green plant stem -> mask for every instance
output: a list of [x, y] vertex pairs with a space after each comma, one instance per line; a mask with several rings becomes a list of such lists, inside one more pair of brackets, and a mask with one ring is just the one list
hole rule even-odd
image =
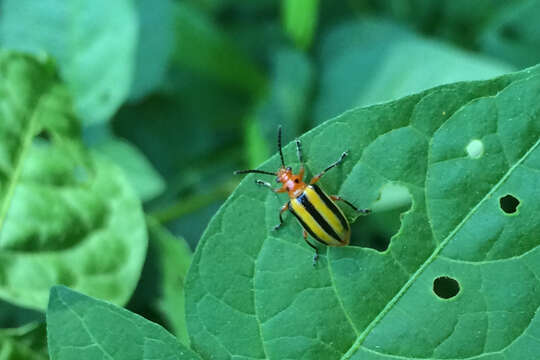
[[209, 192], [200, 194], [196, 194], [192, 196], [184, 198], [166, 208], [150, 212], [149, 216], [153, 218], [162, 224], [178, 219], [185, 215], [196, 211], [207, 206], [216, 201], [226, 199], [228, 196], [239, 183], [236, 181], [229, 181], [217, 186]]

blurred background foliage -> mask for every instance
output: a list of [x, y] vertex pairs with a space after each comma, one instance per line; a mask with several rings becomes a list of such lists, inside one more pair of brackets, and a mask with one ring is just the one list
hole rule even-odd
[[[149, 233], [149, 250], [139, 285], [127, 307], [167, 327], [183, 340], [187, 341], [183, 320], [182, 281], [191, 255], [208, 221], [240, 180], [231, 173], [235, 169], [256, 167], [275, 151], [276, 125], [283, 124], [285, 143], [320, 123], [354, 107], [380, 103], [444, 83], [484, 79], [540, 63], [540, 0], [353, 0], [338, 2], [327, 0], [235, 0], [93, 0], [0, 0], [0, 47], [53, 57], [73, 98], [86, 146], [112, 160], [122, 169], [144, 205]], [[32, 352], [36, 358], [44, 358], [43, 313], [27, 310], [2, 302], [0, 306], [0, 358], [28, 358], [25, 352]], [[379, 216], [367, 217], [355, 225], [364, 245], [383, 250], [388, 239], [399, 227], [399, 214], [408, 208], [408, 197], [397, 189]]]

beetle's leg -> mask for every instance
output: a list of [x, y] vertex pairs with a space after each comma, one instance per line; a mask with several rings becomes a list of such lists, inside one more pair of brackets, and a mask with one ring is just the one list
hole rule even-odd
[[289, 207], [289, 202], [288, 202], [282, 206], [279, 213], [279, 219], [280, 221], [278, 225], [274, 226], [274, 230], [278, 230], [280, 228], [284, 221], [282, 216], [283, 212], [287, 211]]
[[[275, 193], [277, 198], [277, 193], [287, 191], [282, 188], [280, 188], [274, 189], [270, 183], [260, 180], [255, 180], [256, 184], [267, 187], [273, 192]], [[286, 204], [282, 206], [280, 210], [279, 217], [280, 222], [278, 225], [274, 226], [274, 230], [276, 230], [281, 226], [283, 222], [282, 213], [288, 209], [289, 202], [286, 203]]]
[[342, 201], [348, 205], [356, 211], [366, 214], [370, 213], [372, 211], [369, 209], [359, 209], [354, 205], [348, 201], [344, 199], [339, 196], [335, 195], [330, 195], [330, 198], [334, 201]]
[[314, 245], [308, 240], [308, 234], [306, 230], [304, 228], [303, 233], [303, 237], [306, 243], [315, 250], [315, 254], [313, 257], [313, 266], [315, 266], [319, 257], [318, 248]]
[[330, 165], [328, 167], [318, 174], [311, 179], [310, 184], [314, 184], [315, 183], [328, 171], [341, 163], [348, 154], [347, 152], [343, 152], [338, 160], [333, 163]]
[[[255, 180], [255, 183], [260, 186], [264, 186], [269, 188], [274, 194], [279, 201], [279, 196], [276, 194], [279, 193], [286, 192], [286, 189], [284, 188], [283, 187], [274, 189], [270, 183], [260, 180]], [[280, 217], [281, 219], [281, 215], [280, 213]]]
[[255, 179], [255, 183], [258, 185], [265, 186], [269, 188], [273, 191], [275, 191], [270, 183], [262, 180], [257, 179], [256, 181]]
[[268, 182], [257, 179], [256, 181], [255, 179], [255, 183], [258, 185], [267, 187], [272, 191], [276, 193], [279, 193], [287, 191], [282, 188], [280, 188], [274, 189], [270, 183]]

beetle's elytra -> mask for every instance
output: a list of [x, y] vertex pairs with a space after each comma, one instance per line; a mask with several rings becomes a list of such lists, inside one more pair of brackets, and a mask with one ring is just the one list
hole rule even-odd
[[328, 246], [345, 246], [349, 244], [351, 231], [347, 219], [341, 209], [336, 205], [336, 201], [343, 201], [355, 210], [366, 214], [371, 211], [367, 209], [359, 209], [346, 200], [336, 195], [328, 195], [316, 184], [325, 173], [341, 163], [347, 155], [347, 152], [343, 152], [338, 160], [331, 164], [321, 172], [313, 177], [307, 185], [303, 180], [304, 172], [304, 166], [300, 141], [296, 138], [297, 153], [301, 166], [297, 174], [292, 173], [292, 167], [285, 167], [281, 143], [281, 125], [278, 129], [278, 148], [282, 165], [276, 173], [259, 170], [246, 170], [236, 171], [235, 174], [255, 173], [276, 176], [276, 182], [281, 183], [281, 187], [274, 189], [270, 183], [260, 180], [255, 180], [258, 185], [266, 186], [276, 193], [282, 193], [287, 192], [289, 196], [289, 201], [281, 207], [279, 214], [279, 224], [273, 228], [278, 230], [283, 223], [282, 213], [289, 210], [297, 219], [303, 228], [303, 237], [307, 244], [315, 250], [313, 260], [314, 266], [318, 258], [318, 248], [308, 240], [308, 233], [316, 240]]

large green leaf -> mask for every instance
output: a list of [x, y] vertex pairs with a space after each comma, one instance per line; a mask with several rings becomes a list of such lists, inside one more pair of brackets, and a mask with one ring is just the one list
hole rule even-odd
[[111, 134], [101, 141], [93, 146], [93, 149], [100, 154], [113, 162], [124, 171], [128, 180], [139, 197], [143, 201], [151, 200], [160, 194], [165, 190], [165, 184], [164, 180], [140, 150], [129, 142]]
[[370, 105], [395, 99], [439, 85], [458, 81], [487, 79], [515, 70], [510, 66], [489, 58], [469, 53], [444, 43], [423, 38], [392, 22], [364, 18], [359, 21], [347, 22], [331, 28], [323, 36], [318, 54], [321, 65], [320, 89], [314, 107], [314, 121], [320, 123], [353, 107]]
[[147, 242], [144, 221], [140, 203], [120, 170], [108, 162], [85, 151], [78, 140], [78, 124], [71, 112], [70, 102], [65, 90], [57, 83], [54, 68], [49, 64], [41, 64], [29, 56], [0, 52], [0, 298], [23, 306], [41, 309], [46, 307], [50, 285], [67, 284], [80, 291], [118, 303], [126, 302], [136, 284], [144, 260]]
[[0, 43], [6, 48], [31, 52], [35, 54], [49, 53], [53, 55], [59, 64], [61, 74], [74, 97], [75, 108], [79, 117], [89, 124], [108, 120], [129, 94], [134, 69], [137, 34], [137, 19], [132, 0], [118, 0], [114, 1], [102, 0], [93, 1], [75, 0], [70, 1], [58, 0], [42, 0], [37, 2], [30, 0], [4, 0], [1, 7], [2, 19], [0, 23]]
[[52, 360], [93, 359], [104, 359], [115, 360], [138, 359], [144, 360], [159, 359], [176, 359], [180, 360], [199, 359], [197, 355], [182, 345], [170, 334], [160, 326], [124, 309], [109, 303], [88, 297], [64, 287], [52, 287], [47, 314], [47, 324], [49, 353]]
[[[331, 171], [320, 181], [329, 194], [338, 193], [360, 207], [370, 207], [375, 204], [382, 188], [392, 183], [406, 187], [412, 198], [412, 208], [402, 215], [401, 227], [384, 253], [356, 246], [330, 248], [320, 245], [322, 255], [315, 269], [311, 263], [312, 250], [302, 241], [301, 228], [290, 215], [278, 233], [271, 230], [278, 221], [278, 208], [285, 200], [254, 184], [254, 175], [247, 176], [210, 223], [198, 247], [186, 281], [186, 312], [192, 347], [205, 358], [338, 359], [384, 359], [449, 358], [534, 360], [540, 352], [540, 318], [536, 313], [540, 303], [539, 192], [540, 174], [540, 67], [487, 81], [457, 83], [433, 89], [390, 103], [349, 111], [301, 136], [309, 170], [314, 174], [336, 159], [343, 150], [350, 150], [350, 155], [340, 167]], [[435, 294], [434, 279], [447, 276], [459, 282], [459, 294], [446, 300]], [[509, 193], [521, 201], [515, 213], [509, 215], [501, 209], [500, 199]], [[284, 150], [286, 161], [297, 169], [294, 145], [290, 143]], [[271, 170], [279, 166], [278, 157], [274, 156], [260, 168]], [[351, 220], [354, 214], [344, 208]]]

